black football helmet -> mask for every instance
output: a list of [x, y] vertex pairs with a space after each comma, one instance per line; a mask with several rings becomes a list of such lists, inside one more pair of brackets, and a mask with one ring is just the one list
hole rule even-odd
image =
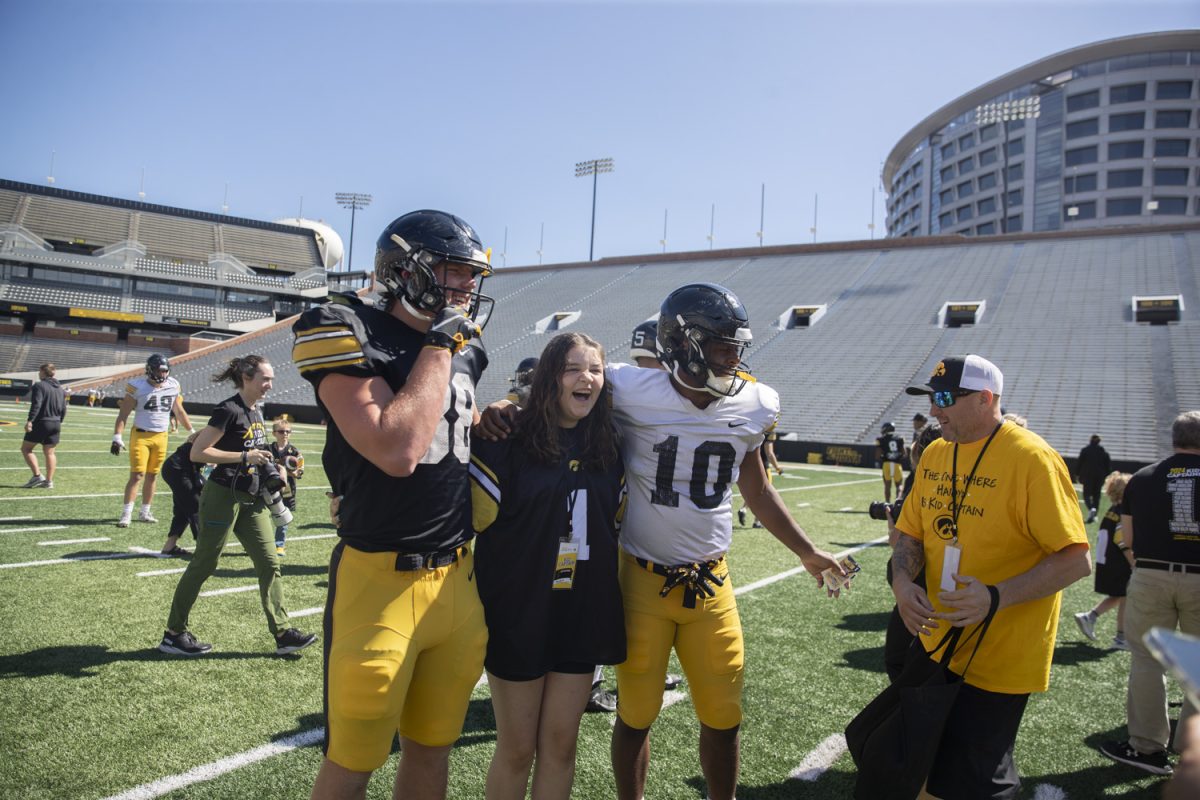
[[538, 357], [527, 357], [518, 364], [513, 377], [510, 382], [514, 389], [524, 386], [531, 385], [533, 373], [539, 362]]
[[693, 379], [703, 381], [702, 389], [718, 397], [733, 396], [740, 392], [747, 383], [755, 380], [745, 366], [741, 365], [729, 374], [718, 365], [715, 371], [704, 355], [704, 344], [710, 341], [717, 341], [737, 346], [739, 359], [753, 341], [746, 310], [732, 291], [715, 284], [697, 283], [683, 286], [672, 292], [661, 304], [657, 335], [658, 357], [682, 384], [692, 386], [682, 377], [685, 373]]
[[160, 354], [153, 354], [146, 360], [145, 371], [150, 382], [154, 384], [160, 384], [168, 377], [170, 370], [170, 365], [167, 357]]
[[473, 228], [463, 220], [451, 214], [434, 210], [420, 210], [403, 215], [388, 225], [378, 239], [375, 263], [375, 277], [387, 294], [403, 302], [412, 312], [422, 316], [437, 314], [446, 304], [446, 288], [435, 275], [435, 269], [446, 261], [471, 267], [478, 280], [475, 292], [468, 292], [467, 315], [484, 326], [495, 301], [480, 292], [483, 279], [491, 275], [490, 250], [485, 250]]
[[885, 434], [889, 433], [893, 433], [895, 430], [895, 425], [889, 421], [882, 423], [881, 432]]
[[657, 348], [658, 319], [653, 319], [641, 323], [633, 329], [630, 353], [630, 357], [635, 359], [644, 357], [658, 359]]

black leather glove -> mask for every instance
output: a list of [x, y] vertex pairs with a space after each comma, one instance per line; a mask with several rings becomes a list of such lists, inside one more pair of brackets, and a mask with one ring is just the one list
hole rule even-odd
[[424, 341], [425, 346], [447, 349], [453, 354], [460, 352], [472, 338], [481, 335], [481, 327], [466, 315], [461, 307], [453, 306], [446, 306], [435, 317]]

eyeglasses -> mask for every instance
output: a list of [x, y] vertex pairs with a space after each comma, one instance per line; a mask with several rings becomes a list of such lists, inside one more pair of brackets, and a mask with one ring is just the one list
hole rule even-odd
[[935, 391], [931, 393], [931, 401], [936, 406], [943, 409], [953, 406], [958, 398], [964, 397], [978, 392], [975, 390], [946, 390], [944, 391]]

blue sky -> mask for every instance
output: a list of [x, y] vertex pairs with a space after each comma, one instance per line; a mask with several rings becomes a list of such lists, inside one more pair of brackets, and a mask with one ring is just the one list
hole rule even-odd
[[4, 21], [0, 66], [6, 78], [4, 126], [0, 133], [0, 177], [44, 184], [52, 163], [57, 187], [135, 199], [143, 180], [148, 202], [218, 212], [227, 193], [229, 213], [261, 220], [303, 215], [328, 222], [349, 242], [350, 214], [334, 204], [335, 191], [363, 192], [375, 198], [355, 221], [354, 267], [370, 268], [374, 239], [391, 218], [420, 207], [456, 212], [477, 227], [497, 266], [535, 264], [543, 223], [545, 264], [587, 259], [592, 181], [573, 176], [576, 161], [612, 156], [616, 170], [598, 179], [595, 257], [660, 252], [666, 210], [668, 251], [706, 249], [713, 203], [717, 248], [756, 245], [762, 184], [766, 183], [765, 243], [809, 242], [817, 202], [817, 241], [868, 239], [874, 187], [876, 236], [885, 229], [879, 167], [899, 137], [937, 107], [1009, 70], [1070, 47], [1133, 33], [1200, 27], [1200, 4], [1192, 2], [767, 2], [358, 2], [135, 0], [2, 0]]

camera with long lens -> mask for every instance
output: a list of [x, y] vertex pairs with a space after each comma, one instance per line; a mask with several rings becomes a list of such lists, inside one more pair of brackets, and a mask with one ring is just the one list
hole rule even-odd
[[291, 511], [285, 506], [282, 498], [281, 491], [287, 484], [274, 462], [268, 461], [258, 467], [260, 479], [260, 496], [270, 512], [273, 524], [277, 527], [288, 525], [292, 522], [293, 517]]
[[887, 522], [889, 511], [893, 520], [898, 519], [902, 506], [903, 501], [902, 499], [892, 503], [888, 503], [881, 501], [871, 502], [868, 508], [869, 518]]

